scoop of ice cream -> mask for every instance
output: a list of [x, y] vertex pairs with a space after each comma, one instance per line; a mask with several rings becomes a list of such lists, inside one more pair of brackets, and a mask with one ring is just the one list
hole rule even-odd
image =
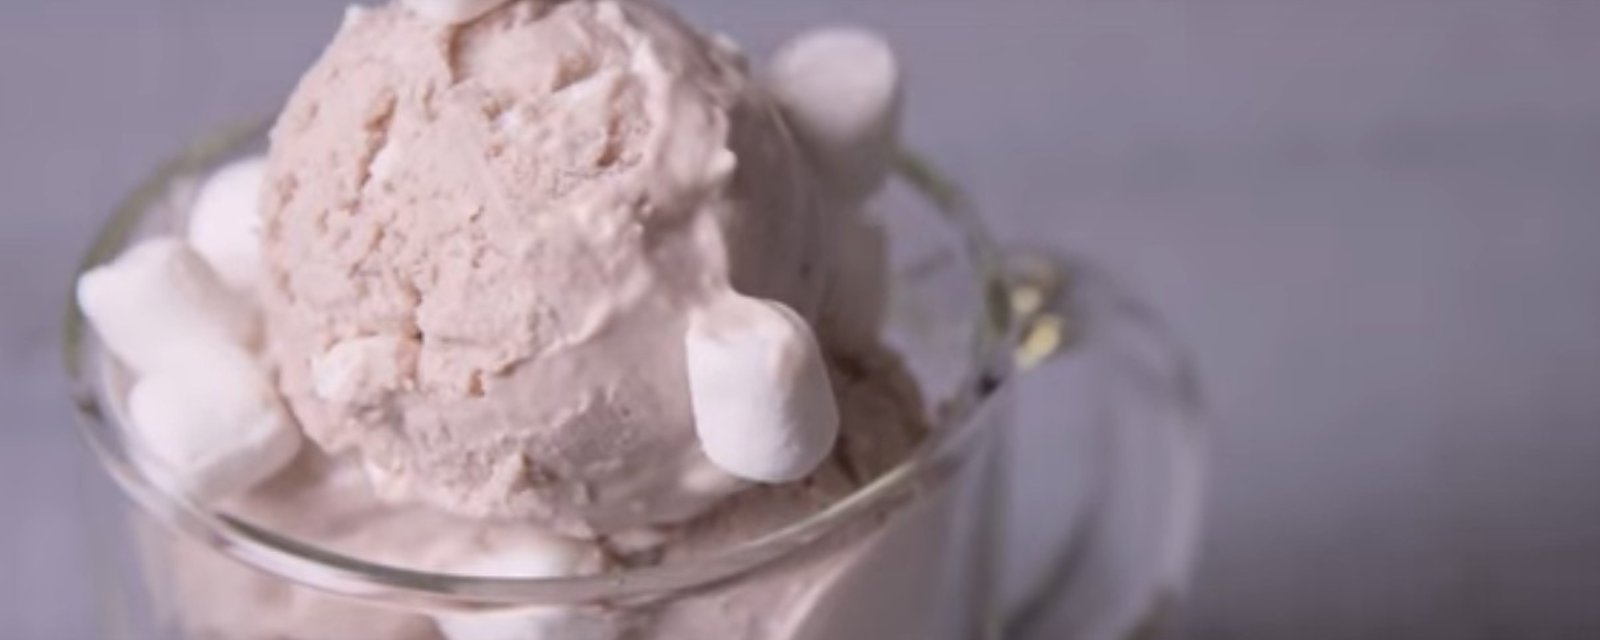
[[381, 492], [392, 500], [420, 500], [465, 516], [528, 517], [570, 533], [589, 534], [690, 518], [742, 487], [710, 464], [696, 439], [686, 381], [683, 339], [690, 313], [730, 290], [780, 302], [815, 324], [824, 289], [824, 242], [814, 180], [771, 101], [735, 54], [694, 32], [671, 13], [648, 2], [520, 0], [461, 26], [432, 21], [394, 5], [372, 10], [347, 25], [296, 90], [273, 132], [264, 206], [265, 306], [279, 385], [308, 435], [326, 450], [363, 458]]

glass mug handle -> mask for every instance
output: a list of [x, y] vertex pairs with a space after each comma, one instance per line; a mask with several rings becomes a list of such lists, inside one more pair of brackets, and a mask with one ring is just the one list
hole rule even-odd
[[1012, 530], [1005, 546], [1008, 594], [1004, 637], [1008, 640], [1159, 638], [1175, 632], [1176, 605], [1186, 592], [1197, 537], [1203, 489], [1205, 439], [1198, 387], [1187, 353], [1173, 339], [1159, 317], [1105, 274], [1084, 263], [1045, 250], [1005, 251], [1003, 268], [1012, 315], [1017, 374], [1012, 383], [1020, 412], [1009, 453], [1016, 477], [1010, 500]]

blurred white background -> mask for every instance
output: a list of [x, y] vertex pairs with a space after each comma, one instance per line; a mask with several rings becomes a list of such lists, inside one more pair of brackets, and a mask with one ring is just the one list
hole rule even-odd
[[[1004, 239], [1048, 239], [1095, 256], [1154, 300], [1198, 353], [1221, 426], [1204, 555], [1188, 627], [1202, 639], [1600, 638], [1600, 248], [1600, 3], [1577, 0], [679, 0], [691, 13], [763, 50], [797, 26], [851, 20], [877, 25], [893, 36], [913, 72], [909, 136], [966, 181]], [[6, 0], [0, 14], [0, 301], [0, 637], [43, 640], [88, 637], [92, 575], [72, 499], [82, 487], [103, 482], [83, 469], [56, 359], [56, 324], [76, 257], [113, 203], [157, 162], [199, 131], [274, 107], [331, 33], [342, 9], [336, 0]]]

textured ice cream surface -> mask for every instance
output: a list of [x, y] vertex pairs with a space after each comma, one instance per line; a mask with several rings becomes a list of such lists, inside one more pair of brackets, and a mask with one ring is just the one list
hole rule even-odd
[[584, 535], [687, 520], [743, 487], [712, 466], [696, 442], [685, 379], [682, 338], [689, 313], [729, 289], [782, 302], [814, 323], [825, 292], [825, 242], [814, 180], [777, 110], [737, 54], [702, 37], [666, 10], [644, 1], [521, 1], [459, 26], [430, 22], [396, 5], [374, 9], [349, 22], [295, 91], [273, 132], [264, 206], [269, 338], [281, 388], [307, 434], [327, 451], [360, 458], [387, 499], [427, 503], [464, 516], [531, 518], [569, 533]]

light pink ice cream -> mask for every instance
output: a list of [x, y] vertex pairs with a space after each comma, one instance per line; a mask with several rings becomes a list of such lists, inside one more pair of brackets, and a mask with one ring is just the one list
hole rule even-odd
[[767, 94], [750, 78], [739, 55], [697, 34], [670, 13], [645, 2], [543, 2], [523, 0], [461, 27], [431, 23], [395, 5], [356, 13], [301, 83], [274, 130], [266, 200], [267, 317], [282, 389], [305, 431], [328, 452], [354, 454], [369, 467], [381, 493], [392, 500], [418, 500], [466, 516], [530, 517], [571, 534], [584, 535], [690, 519], [741, 487], [710, 464], [696, 443], [684, 372], [682, 339], [686, 313], [727, 289], [784, 302], [814, 322], [827, 286], [823, 213], [812, 176]]

